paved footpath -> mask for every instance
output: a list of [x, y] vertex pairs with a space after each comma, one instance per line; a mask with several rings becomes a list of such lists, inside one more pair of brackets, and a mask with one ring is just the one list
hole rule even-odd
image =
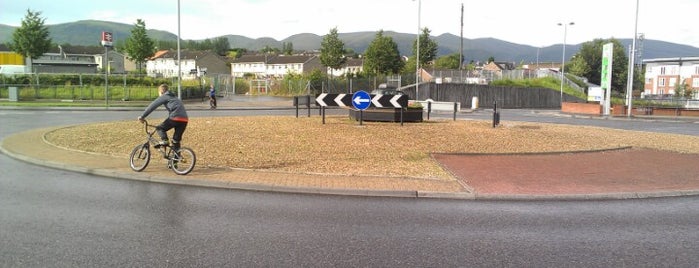
[[43, 136], [54, 128], [29, 130], [6, 137], [0, 144], [0, 150], [11, 157], [39, 165], [109, 177], [188, 185], [264, 191], [349, 195], [467, 199], [544, 200], [551, 199], [562, 200], [619, 199], [695, 195], [699, 195], [699, 155], [630, 148], [607, 151], [552, 154], [502, 155], [465, 154], [433, 155], [434, 159], [453, 174], [453, 180], [436, 180], [395, 177], [281, 173], [252, 170], [196, 167], [188, 176], [178, 176], [167, 169], [164, 160], [154, 160], [144, 172], [133, 172], [128, 165], [128, 159], [105, 155], [69, 150], [57, 147], [47, 142]]

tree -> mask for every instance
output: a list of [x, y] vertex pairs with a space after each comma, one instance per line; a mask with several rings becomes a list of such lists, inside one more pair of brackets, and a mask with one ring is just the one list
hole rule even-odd
[[294, 50], [292, 42], [282, 42], [282, 53], [286, 55], [292, 55]]
[[128, 55], [128, 58], [136, 63], [138, 67], [138, 72], [141, 73], [142, 64], [146, 62], [148, 58], [152, 57], [155, 53], [155, 48], [154, 41], [148, 37], [146, 30], [146, 26], [144, 20], [138, 19], [131, 31], [131, 35], [126, 41], [125, 47], [125, 51]]
[[30, 62], [26, 65], [31, 68], [31, 60], [36, 59], [46, 53], [50, 49], [52, 41], [50, 37], [48, 28], [44, 25], [45, 19], [40, 17], [41, 13], [27, 10], [27, 13], [21, 23], [21, 26], [13, 32], [13, 42], [10, 46], [13, 51], [25, 57]]
[[[600, 85], [601, 81], [602, 53], [604, 44], [609, 43], [613, 43], [612, 68], [612, 91], [618, 94], [626, 91], [628, 58], [623, 45], [618, 40], [614, 39], [602, 40], [604, 39], [596, 39], [592, 41], [583, 43], [580, 50], [573, 57], [573, 61], [567, 64], [573, 66], [566, 66], [566, 70], [570, 70], [570, 73], [587, 78], [590, 83]], [[587, 64], [587, 68], [583, 67]]]
[[591, 71], [591, 68], [583, 58], [576, 55], [572, 57], [571, 61], [567, 64], [566, 68], [567, 72], [577, 76], [579, 76], [583, 77], [583, 76]]
[[403, 68], [405, 64], [401, 58], [398, 48], [392, 37], [386, 36], [383, 35], [383, 30], [381, 30], [376, 34], [375, 38], [369, 45], [365, 52], [364, 71], [370, 74], [395, 74], [400, 72]]
[[323, 37], [321, 44], [320, 53], [320, 60], [323, 65], [331, 69], [331, 77], [332, 75], [332, 70], [340, 68], [346, 61], [344, 54], [345, 53], [344, 44], [339, 38], [337, 28], [330, 29], [330, 33]]
[[[426, 27], [422, 29], [422, 34], [418, 36], [420, 46], [419, 47], [419, 63], [421, 68], [436, 59], [438, 44], [434, 41], [430, 39], [430, 30]], [[413, 41], [413, 55], [417, 55], [417, 44], [418, 40]]]
[[680, 83], [676, 83], [674, 90], [674, 96], [681, 99], [690, 99], [693, 94], [693, 92], [689, 84], [688, 85], [684, 79]]
[[268, 45], [266, 45], [259, 51], [266, 54], [276, 54], [280, 52], [279, 48], [274, 48]]
[[435, 62], [434, 66], [438, 68], [453, 69], [457, 69], [459, 68], [460, 58], [459, 60], [460, 55], [459, 53], [455, 53], [446, 56], [440, 57], [435, 60]]
[[213, 41], [212, 46], [210, 49], [211, 50], [217, 54], [222, 56], [227, 55], [227, 54], [230, 49], [230, 45], [228, 39], [224, 37], [218, 37]]

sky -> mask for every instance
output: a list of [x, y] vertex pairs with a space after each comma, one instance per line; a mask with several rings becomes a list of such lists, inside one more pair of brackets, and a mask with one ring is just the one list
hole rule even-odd
[[[428, 28], [433, 36], [449, 33], [459, 36], [469, 39], [482, 38], [495, 38], [514, 43], [542, 47], [558, 44], [578, 44], [600, 38], [632, 38], [635, 33], [644, 35], [648, 39], [664, 41], [699, 47], [699, 30], [696, 26], [696, 13], [699, 8], [699, 0], [587, 0], [583, 1], [561, 0], [504, 0], [494, 1], [472, 0], [355, 0], [349, 1], [291, 0], [179, 0], [179, 10], [177, 0], [120, 0], [116, 1], [72, 0], [63, 1], [49, 0], [0, 0], [0, 24], [19, 26], [28, 9], [40, 12], [47, 25], [87, 20], [100, 20], [133, 24], [139, 19], [145, 20], [146, 28], [178, 33], [178, 9], [180, 37], [186, 40], [198, 40], [231, 34], [253, 38], [270, 37], [280, 41], [285, 38], [298, 33], [328, 34], [335, 27], [339, 33], [382, 30], [417, 34], [419, 28]], [[461, 5], [464, 7], [462, 29], [461, 24]]]

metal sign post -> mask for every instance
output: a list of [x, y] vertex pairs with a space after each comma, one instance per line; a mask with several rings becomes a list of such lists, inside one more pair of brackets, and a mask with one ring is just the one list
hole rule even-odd
[[371, 96], [366, 92], [361, 90], [356, 92], [352, 95], [352, 103], [353, 107], [359, 110], [360, 110], [360, 117], [359, 124], [362, 125], [363, 121], [363, 111], [371, 105], [372, 101]]
[[109, 91], [108, 78], [109, 72], [108, 74], [108, 69], [105, 69], [105, 65], [108, 64], [108, 48], [112, 46], [113, 42], [113, 36], [111, 32], [105, 32], [103, 31], [101, 36], [102, 38], [101, 43], [104, 47], [105, 48], [105, 52], [104, 57], [102, 61], [102, 68], [104, 72], [105, 78], [105, 109], [109, 109]]

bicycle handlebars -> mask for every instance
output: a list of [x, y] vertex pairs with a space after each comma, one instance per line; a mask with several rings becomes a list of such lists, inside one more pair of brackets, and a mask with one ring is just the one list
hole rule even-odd
[[[144, 118], [140, 118], [139, 121], [144, 124], [144, 131], [149, 135], [155, 132], [155, 129], [158, 126], [154, 125], [148, 124], [148, 121]], [[151, 132], [148, 131], [148, 127], [150, 127], [154, 128], [154, 130]]]

